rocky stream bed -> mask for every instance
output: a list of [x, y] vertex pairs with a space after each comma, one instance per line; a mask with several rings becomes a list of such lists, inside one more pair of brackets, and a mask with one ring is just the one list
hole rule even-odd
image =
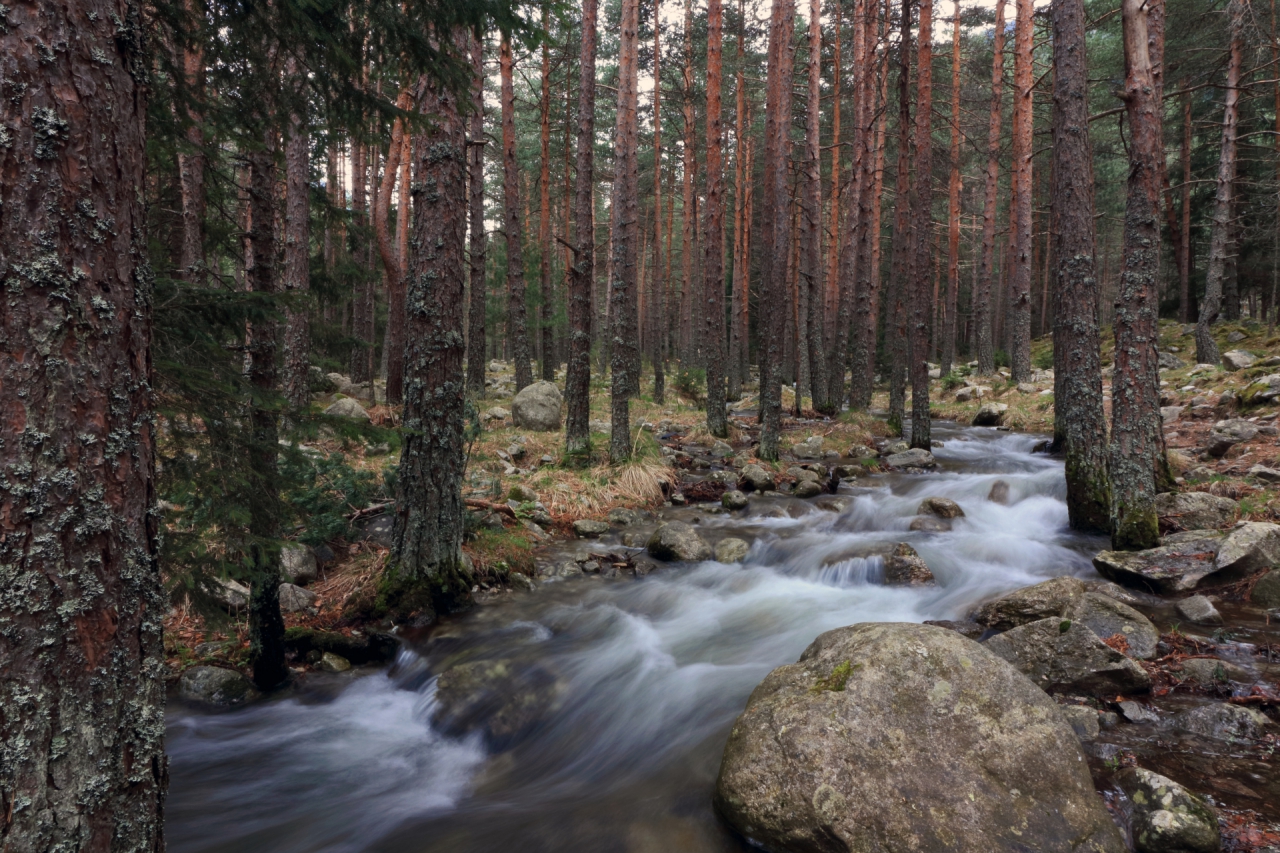
[[1109, 555], [1106, 541], [1067, 530], [1062, 462], [1034, 451], [1041, 438], [938, 423], [934, 453], [851, 447], [834, 459], [799, 445], [784, 480], [710, 445], [674, 449], [688, 475], [675, 503], [655, 514], [623, 509], [541, 549], [535, 590], [481, 597], [482, 606], [405, 640], [393, 665], [309, 674], [279, 696], [225, 712], [175, 701], [169, 709], [169, 848], [180, 853], [227, 851], [745, 851], [751, 841], [774, 850], [1280, 850], [1280, 767], [1276, 719], [1280, 632], [1266, 607], [1280, 607], [1280, 574], [1259, 574], [1280, 560], [1280, 526], [1234, 524], [1232, 507], [1210, 496], [1165, 498], [1161, 512], [1176, 529], [1157, 554]]

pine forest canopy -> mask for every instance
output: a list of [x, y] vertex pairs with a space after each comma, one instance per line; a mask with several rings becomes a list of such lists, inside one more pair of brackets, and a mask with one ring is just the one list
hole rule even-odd
[[[1014, 384], [1054, 369], [1055, 447], [1065, 454], [1072, 525], [1111, 533], [1116, 548], [1151, 548], [1158, 534], [1152, 500], [1170, 481], [1160, 424], [1156, 324], [1161, 317], [1196, 325], [1197, 361], [1219, 361], [1213, 324], [1247, 318], [1275, 329], [1280, 265], [1280, 92], [1276, 8], [1240, 0], [980, 0], [623, 0], [511, 4], [503, 0], [226, 3], [71, 0], [0, 7], [0, 277], [5, 281], [0, 444], [0, 664], [0, 733], [17, 747], [0, 769], [0, 846], [7, 850], [106, 849], [118, 829], [135, 849], [162, 849], [161, 620], [170, 601], [207, 609], [244, 583], [251, 641], [246, 664], [263, 690], [287, 678], [279, 594], [282, 545], [295, 538], [317, 547], [349, 533], [352, 507], [394, 506], [392, 539], [370, 610], [422, 624], [467, 604], [473, 579], [460, 550], [470, 517], [461, 487], [493, 359], [513, 363], [516, 391], [543, 380], [565, 390], [564, 465], [627, 464], [639, 443], [630, 405], [676, 392], [705, 404], [708, 434], [727, 438], [726, 403], [759, 409], [759, 459], [777, 460], [783, 415], [838, 416], [887, 403], [889, 423], [917, 448], [930, 447], [930, 381], [1006, 370]], [[302, 446], [320, 434], [387, 447], [400, 461], [384, 477]], [[591, 381], [609, 376], [609, 447], [592, 446]], [[1112, 405], [1104, 411], [1101, 350], [1114, 341]], [[88, 713], [106, 713], [118, 735], [86, 734]], [[54, 678], [58, 665], [103, 673], [106, 680]], [[336, 404], [316, 405], [326, 390], [377, 405]]]

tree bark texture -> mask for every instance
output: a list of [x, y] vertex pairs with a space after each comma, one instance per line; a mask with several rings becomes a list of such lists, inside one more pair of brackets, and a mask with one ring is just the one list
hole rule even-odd
[[942, 314], [943, 322], [940, 368], [940, 375], [945, 376], [952, 371], [956, 357], [957, 308], [959, 285], [959, 268], [961, 202], [960, 145], [960, 96], [961, 42], [960, 2], [955, 2], [953, 21], [951, 109], [950, 170], [948, 193], [948, 247], [947, 290]]
[[978, 372], [981, 376], [995, 373], [993, 298], [995, 267], [996, 220], [998, 211], [998, 189], [1002, 115], [1001, 104], [1004, 70], [1005, 0], [996, 0], [991, 87], [991, 98], [983, 215], [982, 246], [978, 289], [973, 297], [974, 305], [973, 309], [977, 347]]
[[681, 265], [682, 279], [680, 333], [682, 366], [686, 370], [701, 363], [699, 342], [695, 339], [694, 330], [703, 328], [698, 318], [700, 301], [695, 295], [703, 288], [694, 284], [695, 269], [696, 199], [694, 183], [697, 166], [696, 159], [696, 144], [697, 136], [694, 105], [693, 36], [693, 0], [686, 0], [684, 27], [684, 62], [682, 72], [682, 90], [684, 130], [682, 188], [682, 250]]
[[1056, 261], [1053, 300], [1055, 447], [1066, 456], [1067, 509], [1072, 528], [1108, 532], [1110, 523], [1110, 494], [1100, 352], [1099, 283], [1095, 273], [1095, 240], [1092, 155], [1088, 129], [1087, 71], [1084, 0], [1054, 0], [1051, 9], [1054, 78], [1053, 83], [1051, 230]]
[[707, 398], [707, 427], [712, 435], [722, 438], [729, 436], [726, 412], [724, 365], [725, 335], [723, 248], [724, 228], [723, 218], [722, 111], [721, 94], [723, 17], [721, 0], [707, 0], [708, 16], [706, 107], [706, 186], [704, 250], [705, 333]]
[[[932, 164], [932, 0], [919, 0], [919, 28], [917, 74], [917, 105], [914, 130], [913, 155], [916, 174], [913, 184], [911, 289], [910, 370], [912, 389], [912, 413], [911, 446], [928, 450], [931, 446], [931, 431], [928, 354], [932, 337], [933, 299]], [[1032, 0], [1018, 0], [1029, 7]]]
[[1009, 356], [1012, 380], [1016, 382], [1029, 382], [1031, 375], [1030, 345], [1031, 331], [1032, 226], [1032, 168], [1033, 146], [1032, 78], [1033, 0], [1016, 0], [1014, 68], [1014, 94], [1011, 143], [1012, 183], [1010, 258], [1012, 262], [1009, 277], [1010, 299], [1008, 309]]
[[483, 39], [473, 35], [470, 44], [473, 79], [467, 150], [469, 202], [469, 297], [467, 348], [466, 352], [467, 392], [476, 397], [482, 396], [485, 390], [486, 340], [486, 298], [487, 294], [485, 262], [487, 240], [484, 211], [484, 153], [486, 141], [484, 129], [484, 82]]
[[905, 419], [905, 397], [908, 343], [907, 320], [907, 298], [911, 291], [910, 262], [911, 218], [910, 187], [911, 129], [910, 106], [911, 0], [902, 0], [902, 33], [899, 45], [900, 62], [899, 79], [899, 134], [895, 184], [895, 216], [892, 244], [891, 273], [891, 296], [887, 335], [890, 360], [890, 391], [888, 420], [891, 430], [902, 432]]
[[807, 346], [807, 359], [812, 400], [815, 410], [831, 412], [823, 334], [825, 318], [824, 303], [822, 236], [823, 232], [820, 129], [821, 111], [821, 0], [810, 0], [808, 43], [808, 90], [807, 94], [803, 208], [801, 224], [801, 263], [799, 286], [804, 289], [805, 316], [801, 316], [800, 345]]
[[1164, 452], [1158, 394], [1157, 336], [1159, 237], [1159, 159], [1164, 156], [1161, 140], [1161, 106], [1155, 99], [1148, 40], [1147, 7], [1142, 0], [1121, 0], [1125, 73], [1123, 95], [1131, 136], [1120, 289], [1115, 305], [1115, 358], [1112, 385], [1112, 424], [1110, 449], [1112, 544], [1117, 550], [1155, 548], [1159, 537], [1154, 502], [1158, 463]]
[[[161, 621], [166, 607], [160, 584], [154, 487], [154, 432], [150, 383], [151, 287], [141, 189], [145, 180], [146, 58], [141, 5], [123, 0], [76, 0], [62, 4], [12, 4], [0, 32], [0, 75], [7, 95], [0, 103], [0, 211], [0, 278], [7, 286], [0, 314], [0, 409], [6, 439], [0, 442], [0, 744], [0, 849], [13, 853], [94, 850], [163, 851], [162, 809], [167, 785]], [[56, 45], [57, 61], [44, 57]]]
[[637, 347], [628, 319], [628, 304], [637, 285], [638, 238], [639, 234], [638, 209], [637, 119], [638, 99], [638, 0], [622, 0], [618, 88], [615, 137], [615, 170], [611, 210], [612, 258], [610, 278], [611, 370], [611, 431], [610, 458], [615, 464], [630, 458], [629, 398], [632, 392], [632, 351]]
[[[551, 262], [554, 251], [551, 232], [550, 177], [550, 116], [551, 94], [550, 84], [551, 64], [549, 43], [544, 41], [542, 46], [541, 91], [540, 162], [541, 166], [539, 186], [540, 192], [539, 242], [540, 266], [540, 290], [541, 294], [539, 323], [541, 331], [541, 379], [553, 382], [559, 359], [555, 358], [553, 332], [554, 296], [552, 283]], [[545, 31], [548, 26], [548, 1], [544, 0], [542, 7], [542, 23]]]
[[766, 145], [764, 171], [765, 195], [763, 202], [763, 243], [767, 248], [761, 260], [762, 301], [773, 308], [764, 312], [763, 323], [760, 399], [762, 430], [757, 456], [770, 461], [778, 459], [781, 412], [781, 385], [784, 362], [783, 346], [787, 313], [786, 267], [791, 253], [791, 238], [787, 164], [793, 71], [793, 59], [790, 45], [794, 29], [794, 0], [772, 0], [766, 79]]
[[[296, 301], [287, 308], [283, 358], [285, 398], [292, 409], [303, 411], [309, 404], [309, 357], [310, 343], [308, 310], [306, 304], [299, 304], [309, 289], [310, 233], [309, 186], [309, 139], [306, 119], [299, 108], [291, 115], [285, 153], [285, 215], [284, 288]], [[294, 68], [289, 75], [290, 82], [297, 84], [302, 80]], [[295, 95], [301, 100], [302, 92]]]
[[510, 41], [504, 34], [500, 48], [501, 103], [502, 119], [504, 195], [504, 228], [507, 250], [508, 318], [508, 339], [514, 363], [517, 392], [532, 383], [529, 337], [527, 327], [527, 297], [524, 277], [519, 183], [520, 177], [516, 153], [514, 114], [513, 63]]
[[592, 290], [594, 279], [593, 157], [594, 153], [595, 72], [597, 0], [582, 0], [582, 32], [579, 65], [580, 78], [576, 136], [575, 235], [576, 248], [569, 286], [570, 349], [566, 380], [566, 453], [572, 455], [584, 454], [589, 448], [591, 329], [592, 313]]
[[653, 73], [654, 79], [653, 98], [654, 152], [653, 181], [654, 185], [653, 258], [650, 286], [652, 329], [650, 336], [650, 357], [654, 373], [654, 402], [661, 404], [665, 398], [665, 372], [666, 344], [668, 336], [666, 305], [666, 280], [663, 269], [662, 220], [661, 71], [661, 0], [655, 0], [654, 10]]
[[[464, 254], [468, 206], [465, 178], [467, 167], [466, 123], [457, 94], [428, 76], [420, 110], [435, 119], [415, 140], [413, 193], [414, 223], [406, 286], [406, 332], [403, 437], [393, 535], [393, 562], [384, 581], [387, 602], [396, 610], [421, 613], [423, 619], [461, 607], [469, 600], [470, 583], [461, 556], [464, 513], [461, 491], [464, 463], [464, 387], [463, 358]], [[467, 50], [468, 34], [459, 30], [452, 37], [459, 52]]]
[[[387, 376], [387, 401], [389, 405], [399, 405], [402, 401], [404, 365], [404, 260], [399, 253], [389, 226], [390, 210], [401, 159], [405, 132], [404, 122], [397, 118], [393, 123], [390, 142], [374, 215], [374, 232], [386, 279], [388, 322], [384, 348], [386, 352]], [[399, 109], [408, 109], [412, 102], [412, 92], [406, 87], [398, 95], [396, 104]], [[398, 215], [403, 219], [409, 212], [402, 208]]]
[[868, 292], [858, 286], [860, 237], [865, 229], [865, 221], [861, 215], [865, 188], [865, 159], [867, 155], [864, 121], [866, 117], [867, 68], [865, 35], [868, 28], [868, 0], [857, 0], [854, 7], [853, 38], [853, 84], [854, 96], [852, 154], [848, 187], [842, 195], [845, 205], [839, 276], [835, 297], [833, 333], [827, 358], [828, 414], [837, 411], [844, 394], [844, 374], [852, 336], [852, 377], [849, 395], [851, 409], [865, 408], [869, 401], [869, 389], [863, 385], [864, 372], [858, 368], [867, 355], [864, 324], [854, 319], [855, 305], [858, 318], [863, 318]]
[[1211, 327], [1218, 319], [1223, 307], [1224, 275], [1230, 243], [1233, 186], [1236, 172], [1239, 113], [1239, 88], [1243, 50], [1244, 0], [1232, 0], [1228, 5], [1230, 37], [1220, 155], [1217, 174], [1210, 244], [1204, 293], [1195, 332], [1197, 362], [1215, 364], [1220, 363], [1221, 355], [1211, 333]]
[[[182, 245], [180, 258], [181, 274], [188, 282], [192, 281], [206, 266], [204, 250], [204, 221], [206, 208], [204, 134], [203, 115], [198, 108], [204, 97], [205, 72], [204, 51], [197, 34], [181, 51], [183, 82], [189, 93], [182, 103], [183, 116], [187, 124], [184, 134], [187, 148], [179, 150], [178, 162], [182, 199]], [[195, 14], [192, 0], [187, 0], [186, 9], [187, 14]]]
[[[1181, 236], [1178, 249], [1179, 287], [1180, 296], [1179, 303], [1181, 322], [1188, 324], [1192, 322], [1194, 313], [1190, 282], [1191, 222], [1190, 195], [1192, 177], [1191, 164], [1191, 142], [1193, 128], [1192, 124], [1190, 91], [1186, 91], [1182, 96], [1183, 116], [1183, 128], [1181, 158], [1183, 181], [1181, 192], [1181, 215], [1180, 228]], [[1277, 146], [1280, 146], [1280, 109], [1277, 113]], [[1280, 107], [1280, 95], [1277, 94], [1277, 107]], [[1188, 82], [1184, 88], [1191, 88]], [[1280, 93], [1280, 85], [1276, 91]]]

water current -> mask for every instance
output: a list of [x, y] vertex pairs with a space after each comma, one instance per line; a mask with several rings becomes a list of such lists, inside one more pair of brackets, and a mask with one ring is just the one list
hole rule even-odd
[[[723, 741], [752, 689], [772, 667], [795, 660], [819, 632], [859, 622], [962, 618], [979, 602], [997, 593], [1062, 574], [1095, 577], [1088, 558], [1105, 543], [1068, 531], [1062, 464], [1032, 451], [1039, 437], [939, 424], [934, 427], [938, 471], [930, 474], [888, 473], [841, 484], [849, 505], [839, 512], [794, 499], [756, 499], [742, 515], [681, 510], [710, 540], [729, 533], [753, 540], [745, 564], [678, 566], [635, 580], [584, 579], [552, 582], [450, 621], [418, 647], [403, 650], [394, 666], [339, 676], [313, 676], [282, 698], [233, 712], [209, 713], [171, 703], [167, 725], [172, 787], [167, 809], [169, 849], [175, 853], [348, 853], [352, 851], [483, 853], [633, 853], [739, 851], [748, 849], [716, 820], [710, 802]], [[551, 673], [561, 688], [556, 706], [528, 736], [502, 752], [487, 747], [478, 734], [450, 738], [432, 727], [437, 674], [453, 662], [496, 657]], [[891, 588], [881, 585], [877, 543], [912, 543], [938, 578], [935, 588]], [[907, 530], [922, 498], [953, 498], [966, 512], [949, 533], [920, 533]], [[1000, 479], [1009, 485], [1006, 504], [987, 499]]]

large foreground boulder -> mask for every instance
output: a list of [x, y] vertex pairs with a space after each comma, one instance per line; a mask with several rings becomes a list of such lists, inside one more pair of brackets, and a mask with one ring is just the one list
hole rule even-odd
[[1121, 852], [1126, 847], [1096, 793], [1075, 734], [1051, 699], [1003, 661], [954, 631], [913, 624], [871, 623], [830, 631], [819, 636], [795, 663], [775, 669], [753, 692], [730, 734], [717, 781], [715, 804], [729, 824], [769, 851], [913, 853], [1010, 853], [1017, 851]]
[[561, 423], [562, 396], [556, 385], [548, 381], [543, 380], [527, 386], [516, 395], [512, 402], [513, 421], [516, 427], [543, 432], [559, 430]]
[[1060, 618], [1047, 618], [1021, 626], [987, 640], [985, 644], [989, 650], [1007, 661], [1046, 691], [1057, 689], [1102, 696], [1146, 690], [1150, 688], [1150, 675], [1127, 656], [1105, 644], [1092, 630], [1082, 623]]

